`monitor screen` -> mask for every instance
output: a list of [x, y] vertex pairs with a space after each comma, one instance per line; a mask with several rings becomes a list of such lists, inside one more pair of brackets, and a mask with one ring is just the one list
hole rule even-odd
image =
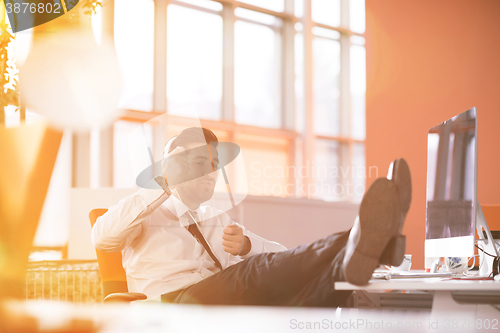
[[470, 256], [473, 252], [475, 233], [475, 214], [477, 183], [477, 134], [476, 109], [472, 108], [430, 129], [428, 135], [427, 184], [426, 233], [425, 256]]

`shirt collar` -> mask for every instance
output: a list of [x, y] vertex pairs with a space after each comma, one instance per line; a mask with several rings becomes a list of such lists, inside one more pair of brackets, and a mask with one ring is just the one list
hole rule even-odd
[[[171, 212], [178, 218], [181, 225], [185, 227], [189, 225], [188, 219], [182, 216], [186, 213], [186, 212], [190, 210], [183, 202], [173, 195], [172, 195], [165, 201], [165, 205], [167, 209]], [[198, 207], [196, 210], [198, 214], [198, 216], [200, 216], [200, 212]]]

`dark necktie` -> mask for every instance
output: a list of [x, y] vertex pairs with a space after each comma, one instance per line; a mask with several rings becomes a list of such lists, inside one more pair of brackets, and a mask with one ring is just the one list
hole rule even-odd
[[220, 262], [213, 252], [210, 246], [201, 232], [197, 224], [193, 219], [198, 220], [198, 215], [196, 211], [188, 211], [185, 215], [188, 219], [189, 223], [188, 230], [198, 242], [202, 243], [201, 244], [210, 256], [214, 262], [217, 267], [222, 271], [222, 266]]

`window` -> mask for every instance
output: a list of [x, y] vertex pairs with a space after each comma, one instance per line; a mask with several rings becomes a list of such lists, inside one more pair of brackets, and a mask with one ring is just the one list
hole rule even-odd
[[[153, 107], [152, 103], [153, 89], [154, 57], [153, 53], [154, 49], [154, 42], [153, 38], [154, 34], [154, 1], [144, 1], [139, 7], [134, 0], [121, 0], [119, 1], [114, 1], [114, 38], [116, 51], [122, 74], [123, 88], [121, 100], [119, 106], [125, 108], [143, 111], [152, 111]], [[133, 24], [130, 22], [133, 17]]]
[[236, 8], [235, 12], [237, 19], [234, 25], [234, 45], [235, 59], [234, 72], [235, 82], [234, 86], [235, 112], [235, 119], [237, 123], [264, 127], [281, 128], [280, 83], [279, 79], [281, 74], [280, 61], [281, 54], [279, 46], [280, 42], [280, 36], [281, 20], [277, 19], [272, 16], [251, 11], [240, 8]]
[[321, 37], [314, 37], [313, 42], [313, 82], [314, 104], [314, 129], [316, 134], [322, 135], [339, 136], [341, 132], [340, 109], [340, 68], [341, 64], [340, 55], [340, 45], [339, 41]]
[[287, 0], [240, 0], [240, 2], [242, 2], [259, 7], [271, 10], [278, 12], [282, 12], [284, 11], [285, 1]]
[[115, 1], [114, 18], [116, 52], [122, 69], [124, 90], [121, 106], [127, 110], [123, 118], [115, 123], [113, 151], [114, 160], [113, 187], [129, 187], [133, 185], [130, 168], [123, 165], [129, 157], [123, 141], [132, 128], [166, 112], [171, 130], [159, 135], [153, 127], [146, 129], [157, 156], [167, 137], [191, 119], [198, 117], [224, 139], [240, 144], [245, 160], [246, 173], [237, 174], [235, 190], [248, 188], [249, 194], [288, 197], [302, 197], [359, 202], [364, 191], [365, 179], [365, 94], [366, 86], [365, 15], [364, 0], [170, 0], [166, 2], [149, 1], [139, 7], [130, 5], [132, 0]]
[[341, 18], [341, 0], [312, 0], [311, 3], [312, 20], [317, 23], [324, 24], [329, 26], [336, 27], [340, 26]]
[[220, 15], [175, 5], [168, 6], [167, 28], [167, 110], [169, 114], [206, 119], [221, 120], [222, 85], [222, 19]]

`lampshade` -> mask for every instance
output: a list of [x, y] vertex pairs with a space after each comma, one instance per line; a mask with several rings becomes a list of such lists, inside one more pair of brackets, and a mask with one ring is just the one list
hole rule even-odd
[[93, 127], [103, 127], [110, 124], [119, 114], [117, 106], [121, 91], [121, 77], [118, 63], [113, 45], [106, 39], [98, 46], [92, 34], [90, 15], [84, 13], [79, 3], [70, 13], [45, 24], [34, 28], [31, 50], [24, 64], [20, 69], [20, 89], [27, 108], [46, 115], [51, 125], [58, 128], [71, 129], [77, 131], [85, 131]]

